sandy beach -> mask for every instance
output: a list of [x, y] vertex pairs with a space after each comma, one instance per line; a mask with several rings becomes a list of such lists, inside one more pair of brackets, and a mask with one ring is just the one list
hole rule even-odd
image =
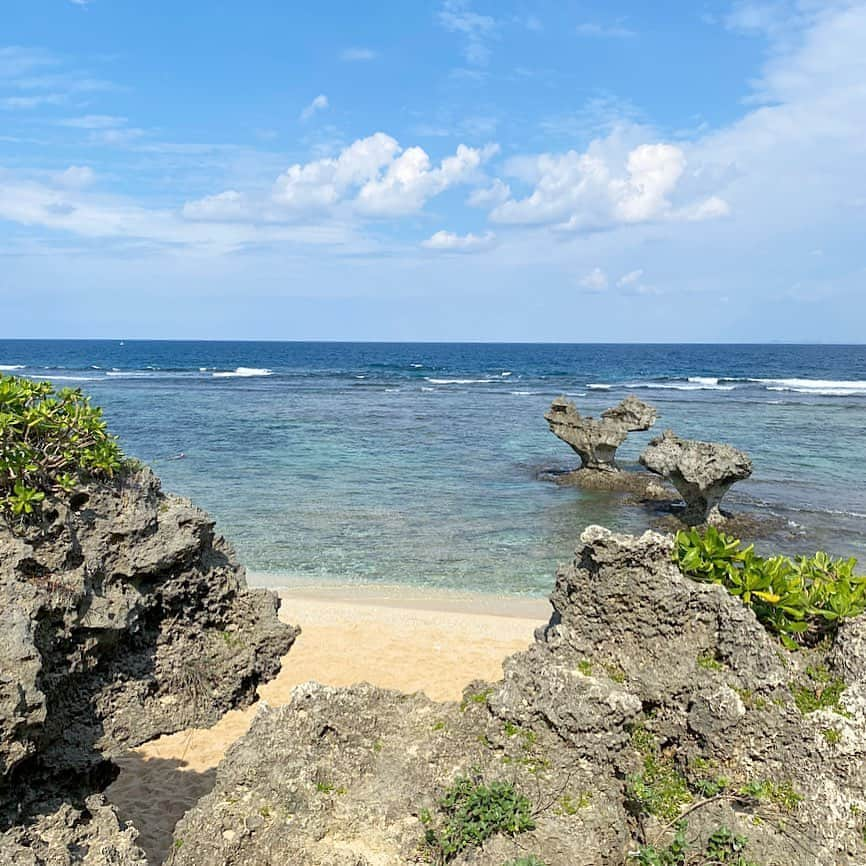
[[[279, 590], [282, 600], [281, 619], [302, 627], [302, 633], [285, 659], [279, 676], [259, 690], [260, 699], [275, 707], [290, 701], [293, 687], [310, 680], [340, 687], [362, 681], [407, 692], [422, 691], [435, 700], [458, 700], [465, 685], [476, 679], [499, 680], [503, 659], [531, 643], [534, 629], [548, 620], [550, 608], [546, 600], [367, 586], [316, 586], [302, 584]], [[166, 855], [174, 825], [188, 808], [212, 787], [214, 770], [229, 745], [246, 731], [257, 709], [255, 704], [246, 710], [229, 712], [214, 728], [188, 730], [152, 741], [118, 760], [122, 772], [106, 794], [124, 819], [133, 821], [141, 833], [140, 843], [155, 864]]]

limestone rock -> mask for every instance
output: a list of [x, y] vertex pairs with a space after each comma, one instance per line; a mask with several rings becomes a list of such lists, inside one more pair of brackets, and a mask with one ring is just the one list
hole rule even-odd
[[19, 851], [40, 852], [33, 863], [65, 863], [64, 847], [81, 846], [91, 852], [81, 862], [90, 864], [140, 862], [140, 853], [99, 859], [101, 847], [132, 851], [134, 834], [119, 830], [112, 808], [104, 804], [88, 805], [115, 775], [112, 756], [161, 734], [215, 723], [227, 710], [251, 703], [258, 683], [275, 676], [298, 631], [277, 620], [277, 599], [272, 593], [247, 589], [244, 572], [227, 543], [214, 535], [213, 520], [186, 500], [162, 494], [158, 479], [145, 468], [111, 484], [92, 484], [78, 490], [67, 500], [46, 501], [41, 525], [0, 531], [0, 852]]
[[573, 402], [562, 396], [555, 398], [545, 416], [552, 433], [571, 446], [580, 457], [582, 468], [598, 471], [617, 471], [614, 459], [616, 450], [626, 439], [628, 432], [648, 429], [654, 424], [657, 414], [656, 409], [633, 396], [626, 397], [620, 404], [603, 412], [600, 419], [595, 419], [590, 416], [581, 416]]
[[[672, 539], [649, 531], [638, 539], [593, 526], [584, 533], [572, 563], [559, 570], [551, 601], [554, 613], [528, 650], [508, 659], [501, 683], [469, 685], [462, 704], [437, 704], [420, 695], [407, 696], [364, 685], [341, 690], [310, 683], [297, 688], [288, 707], [261, 710], [247, 735], [232, 747], [218, 770], [215, 788], [179, 823], [169, 866], [256, 866], [263, 863], [303, 863], [307, 866], [379, 866], [431, 862], [423, 843], [426, 829], [439, 819], [438, 802], [455, 777], [509, 781], [534, 804], [535, 829], [515, 837], [497, 835], [449, 860], [456, 866], [497, 866], [532, 853], [549, 866], [624, 866], [642, 843], [672, 838], [667, 819], [636, 817], [631, 784], [644, 770], [645, 742], [655, 743], [656, 758], [685, 788], [689, 840], [700, 847], [721, 826], [748, 838], [747, 858], [768, 866], [858, 866], [866, 861], [862, 816], [866, 810], [866, 714], [857, 700], [845, 701], [850, 718], [828, 711], [802, 716], [789, 690], [806, 664], [836, 664], [831, 651], [786, 652], [745, 606], [719, 586], [696, 583], [681, 574], [671, 559]], [[862, 630], [849, 628], [841, 650], [851, 677], [861, 676]], [[705, 786], [724, 776], [728, 793], [707, 798]], [[822, 732], [838, 728], [839, 742], [833, 746]], [[749, 788], [772, 792], [759, 797], [738, 793]], [[850, 681], [847, 690], [856, 695], [859, 682]]]
[[641, 464], [651, 471], [671, 481], [685, 501], [685, 510], [681, 516], [682, 521], [690, 525], [723, 521], [719, 505], [726, 492], [735, 482], [749, 477], [752, 472], [752, 463], [746, 454], [726, 444], [681, 439], [671, 431], [666, 431], [663, 435], [652, 440], [639, 458]]

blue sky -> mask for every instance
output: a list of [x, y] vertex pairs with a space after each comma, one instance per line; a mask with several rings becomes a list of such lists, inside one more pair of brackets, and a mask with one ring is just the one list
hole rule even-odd
[[807, 0], [677, 3], [444, 0], [410, 3], [316, 3], [131, 0], [6, 0], [0, 39], [0, 293], [3, 337], [108, 337], [445, 340], [805, 340], [862, 342], [866, 336], [866, 3]]

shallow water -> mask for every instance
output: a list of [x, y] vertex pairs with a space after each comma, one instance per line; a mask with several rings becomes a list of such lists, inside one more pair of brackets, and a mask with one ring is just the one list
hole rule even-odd
[[[0, 369], [84, 388], [101, 405], [127, 452], [153, 464], [167, 488], [187, 495], [212, 512], [251, 571], [321, 580], [366, 581], [538, 594], [550, 589], [556, 564], [568, 558], [582, 529], [591, 522], [638, 532], [653, 516], [610, 495], [557, 487], [536, 477], [541, 470], [574, 467], [576, 455], [549, 433], [542, 414], [554, 395], [569, 393], [582, 411], [594, 414], [632, 392], [656, 404], [661, 416], [655, 431], [673, 427], [680, 435], [727, 441], [751, 453], [755, 475], [730, 492], [726, 506], [780, 516], [786, 528], [764, 544], [793, 553], [818, 549], [866, 558], [866, 346], [718, 346], [256, 343], [56, 341], [0, 341]], [[624, 463], [633, 462], [654, 432], [632, 434], [618, 453]]]

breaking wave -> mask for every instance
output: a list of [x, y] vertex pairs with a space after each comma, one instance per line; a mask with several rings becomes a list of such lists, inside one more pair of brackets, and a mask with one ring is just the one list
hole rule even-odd
[[265, 368], [257, 368], [239, 367], [232, 371], [219, 371], [212, 374], [213, 378], [247, 378], [267, 376], [272, 376], [272, 370]]

